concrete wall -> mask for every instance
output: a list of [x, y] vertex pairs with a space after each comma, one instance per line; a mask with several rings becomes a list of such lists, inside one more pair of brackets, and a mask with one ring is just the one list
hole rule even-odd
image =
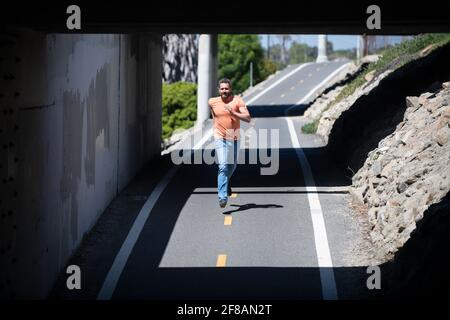
[[2, 194], [7, 195], [1, 203], [2, 213], [6, 212], [1, 225], [1, 261], [0, 298], [45, 298], [50, 291], [61, 269], [106, 207], [117, 194], [135, 175], [145, 162], [160, 154], [161, 128], [161, 35], [104, 35], [44, 34], [26, 30], [14, 30], [2, 36], [11, 43], [2, 54], [2, 72], [13, 75], [11, 79], [2, 81], [2, 100], [14, 110], [11, 114], [2, 114], [2, 144], [12, 142], [13, 146], [1, 151]]
[[160, 155], [161, 148], [162, 86], [162, 44], [161, 37], [149, 36], [121, 36], [120, 87], [120, 103], [122, 107], [120, 111], [119, 158], [119, 189], [123, 188], [142, 166], [145, 161], [156, 155]]

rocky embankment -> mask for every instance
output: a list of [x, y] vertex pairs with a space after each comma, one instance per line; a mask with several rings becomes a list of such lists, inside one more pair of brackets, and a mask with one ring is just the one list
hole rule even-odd
[[[366, 82], [353, 93], [342, 100], [332, 107], [324, 111], [321, 116], [316, 133], [320, 135], [327, 144], [328, 138], [331, 131], [335, 122], [340, 116], [343, 112], [351, 108], [351, 107], [360, 97], [368, 95], [375, 88], [379, 85], [380, 81], [390, 74], [394, 70], [387, 70], [382, 73], [376, 76], [372, 73], [367, 74], [365, 78]], [[345, 88], [343, 86], [341, 91]], [[338, 92], [337, 96], [340, 92]]]
[[353, 176], [351, 193], [355, 201], [368, 209], [368, 218], [371, 230], [370, 234], [372, 242], [376, 245], [379, 259], [390, 258], [409, 238], [411, 233], [416, 227], [416, 222], [422, 219], [424, 212], [429, 206], [442, 200], [450, 190], [450, 82], [442, 83], [442, 89], [436, 92], [428, 92], [416, 97], [406, 97], [407, 108], [403, 120], [397, 126], [395, 131], [380, 141], [378, 147], [370, 152], [362, 168]]
[[328, 87], [315, 99], [304, 113], [304, 117], [311, 121], [320, 121], [321, 125], [320, 124], [321, 131], [316, 133], [321, 135], [325, 143], [332, 126], [333, 119], [338, 118], [342, 111], [348, 109], [351, 105], [351, 101], [346, 99], [344, 103], [330, 109], [331, 103], [337, 98], [344, 88], [362, 72], [366, 69], [369, 64], [377, 61], [378, 57], [379, 56], [373, 55], [371, 56], [364, 57], [358, 65], [353, 62], [349, 63], [346, 68], [330, 81]]
[[385, 299], [425, 298], [442, 299], [448, 296], [448, 288], [450, 285], [450, 279], [448, 276], [448, 271], [450, 267], [450, 255], [448, 251], [448, 247], [450, 243], [450, 218], [449, 214], [450, 210], [450, 194], [449, 192], [444, 199], [438, 203], [431, 205], [424, 213], [422, 219], [417, 222], [416, 229], [411, 233], [411, 237], [395, 255], [392, 260], [381, 265], [382, 275], [382, 290], [377, 295]]
[[406, 60], [403, 56], [398, 57], [398, 61], [393, 61], [380, 70], [376, 70], [372, 79], [366, 82], [364, 89], [355, 90], [355, 94], [359, 96], [335, 121], [328, 136], [328, 143], [326, 147], [332, 156], [341, 167], [347, 168], [352, 175], [362, 167], [367, 157], [369, 152], [377, 148], [380, 141], [395, 131], [399, 123], [403, 121], [404, 115], [407, 108], [406, 97], [411, 96], [418, 96], [426, 92], [434, 92], [441, 88], [441, 84], [450, 80], [450, 43], [431, 51], [425, 50], [415, 54], [410, 61], [402, 65], [395, 67], [400, 61]]
[[[317, 132], [327, 142], [326, 149], [338, 165], [348, 170], [352, 180], [350, 191], [354, 216], [359, 217], [364, 225], [361, 236], [361, 244], [356, 244], [353, 251], [358, 265], [380, 265], [382, 270], [382, 290], [375, 295], [394, 298], [403, 297], [441, 296], [450, 283], [450, 278], [446, 275], [450, 262], [450, 254], [448, 250], [450, 243], [450, 214], [450, 100], [450, 43], [441, 46], [429, 45], [420, 51], [397, 56], [381, 68], [365, 75], [364, 82], [347, 97], [322, 112]], [[334, 100], [338, 93], [330, 96], [328, 103]]]
[[367, 63], [363, 62], [357, 66], [354, 62], [349, 62], [344, 69], [340, 72], [332, 79], [328, 82], [328, 87], [323, 90], [323, 92], [318, 95], [304, 113], [303, 116], [311, 121], [318, 120], [326, 109], [329, 103], [335, 99], [344, 88], [347, 83], [354, 79], [357, 74], [358, 74], [366, 67]]

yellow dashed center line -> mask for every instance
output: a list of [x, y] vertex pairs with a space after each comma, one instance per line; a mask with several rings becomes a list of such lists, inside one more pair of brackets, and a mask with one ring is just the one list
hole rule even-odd
[[216, 267], [225, 267], [226, 265], [226, 263], [227, 255], [223, 254], [219, 254], [217, 258]]
[[[217, 256], [216, 267], [225, 267], [226, 265], [227, 255], [225, 254], [220, 254]], [[230, 215], [224, 217], [224, 226], [228, 226], [232, 225], [232, 216]], [[237, 193], [232, 193], [230, 196], [230, 198], [235, 198], [237, 197]]]
[[226, 216], [224, 219], [224, 225], [227, 226], [232, 224], [232, 216], [230, 215], [231, 216]]

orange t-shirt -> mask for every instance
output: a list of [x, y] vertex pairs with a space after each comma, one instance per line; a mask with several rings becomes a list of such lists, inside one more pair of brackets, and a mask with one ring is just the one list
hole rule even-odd
[[240, 119], [232, 116], [225, 108], [226, 103], [231, 106], [235, 112], [240, 112], [239, 108], [246, 107], [244, 101], [238, 96], [233, 96], [233, 99], [228, 103], [223, 102], [222, 98], [220, 96], [218, 97], [210, 98], [208, 102], [212, 110], [214, 121], [214, 138], [219, 139], [224, 138], [228, 140], [239, 140]]

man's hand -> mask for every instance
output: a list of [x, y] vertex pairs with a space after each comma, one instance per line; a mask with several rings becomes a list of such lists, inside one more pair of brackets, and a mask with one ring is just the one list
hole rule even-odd
[[226, 104], [224, 107], [232, 116], [231, 120], [235, 120], [235, 118], [246, 122], [250, 122], [251, 121], [251, 117], [246, 107], [242, 108], [243, 107], [239, 108], [239, 111], [241, 112], [235, 112], [230, 105]]
[[223, 107], [231, 114], [233, 114], [232, 109], [233, 108], [229, 105], [227, 104]]

